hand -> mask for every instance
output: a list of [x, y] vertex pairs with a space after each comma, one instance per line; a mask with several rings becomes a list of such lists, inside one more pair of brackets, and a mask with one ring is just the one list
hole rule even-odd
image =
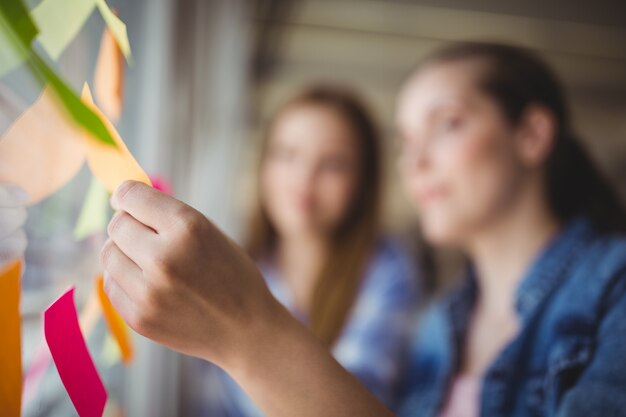
[[111, 203], [118, 212], [108, 226], [109, 239], [101, 251], [101, 262], [105, 270], [104, 287], [113, 305], [131, 328], [143, 335], [180, 352], [199, 357], [224, 365], [240, 351], [250, 345], [255, 339], [255, 323], [263, 323], [277, 304], [270, 294], [252, 260], [199, 212], [181, 202], [139, 182], [129, 181], [121, 185], [112, 196]]
[[27, 212], [25, 207], [28, 197], [25, 191], [18, 187], [6, 184], [0, 184], [0, 269], [12, 260], [23, 257], [27, 242], [26, 234], [22, 228], [27, 218]]
[[271, 296], [253, 262], [198, 211], [141, 183], [129, 181], [121, 185], [112, 196], [112, 206], [120, 211], [111, 221], [108, 229], [110, 238], [102, 249], [101, 260], [105, 270], [105, 290], [114, 306], [129, 325], [139, 333], [180, 352], [212, 361], [229, 372], [266, 414], [278, 417], [298, 416], [303, 417], [328, 416], [392, 417], [390, 413], [361, 385], [331, 357], [327, 349], [322, 345]]

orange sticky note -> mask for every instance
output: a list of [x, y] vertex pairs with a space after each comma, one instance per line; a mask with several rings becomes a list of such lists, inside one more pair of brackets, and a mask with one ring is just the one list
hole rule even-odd
[[124, 60], [123, 55], [114, 37], [108, 28], [105, 28], [102, 38], [94, 76], [94, 91], [97, 102], [104, 113], [114, 122], [118, 121], [122, 112], [123, 92], [124, 64]]
[[19, 307], [20, 297], [20, 279], [22, 268], [22, 262], [18, 260], [14, 262], [2, 271], [0, 271], [0, 333], [2, 340], [0, 344], [0, 408], [3, 416], [12, 417], [19, 417], [21, 412], [22, 379], [21, 354], [21, 324]]
[[132, 360], [133, 354], [132, 342], [126, 324], [114, 308], [104, 290], [103, 278], [101, 275], [97, 280], [98, 295], [101, 308], [109, 329], [114, 338], [115, 339], [120, 350], [122, 360], [124, 363], [128, 363]]
[[60, 107], [52, 90], [46, 86], [41, 95], [33, 105], [22, 114], [0, 139], [0, 182], [13, 183], [24, 189], [30, 195], [30, 204], [35, 204], [58, 190], [78, 173], [85, 159], [85, 133], [71, 121]]
[[149, 178], [131, 154], [113, 125], [100, 110], [95, 106], [91, 92], [87, 84], [85, 84], [81, 96], [82, 101], [96, 113], [104, 122], [117, 145], [117, 149], [106, 145], [89, 136], [85, 136], [87, 159], [88, 164], [93, 174], [98, 178], [108, 191], [112, 193], [120, 184], [126, 180], [136, 180], [151, 185]]

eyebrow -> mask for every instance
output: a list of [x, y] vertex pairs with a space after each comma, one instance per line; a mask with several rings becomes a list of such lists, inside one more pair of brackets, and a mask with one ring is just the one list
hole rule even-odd
[[467, 106], [467, 100], [463, 99], [457, 95], [447, 96], [436, 101], [427, 108], [427, 112], [428, 116], [426, 117], [432, 117], [433, 114], [442, 110], [443, 108], [451, 106]]

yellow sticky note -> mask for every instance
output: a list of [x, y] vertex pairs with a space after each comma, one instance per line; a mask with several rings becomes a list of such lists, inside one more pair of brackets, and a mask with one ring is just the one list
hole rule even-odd
[[31, 11], [31, 16], [36, 23], [40, 31], [38, 38], [37, 38], [50, 57], [55, 60], [59, 58], [61, 54], [69, 44], [77, 35], [84, 24], [93, 11], [96, 5], [96, 0], [43, 0]]
[[122, 112], [123, 90], [124, 64], [121, 51], [110, 30], [105, 28], [102, 38], [94, 76], [94, 93], [99, 106], [108, 117], [114, 122], [118, 121]]
[[123, 362], [128, 363], [132, 360], [133, 354], [132, 342], [126, 325], [122, 319], [114, 308], [104, 290], [103, 276], [97, 277], [98, 294], [102, 311], [110, 331], [118, 345]]
[[22, 268], [22, 262], [17, 260], [0, 272], [0, 334], [2, 338], [0, 345], [0, 408], [3, 416], [12, 417], [19, 417], [21, 412], [22, 379], [21, 354], [21, 325], [19, 305], [20, 301], [20, 279]]
[[82, 101], [96, 113], [105, 124], [114, 140], [117, 145], [117, 149], [106, 145], [94, 139], [90, 136], [85, 136], [85, 142], [87, 146], [87, 162], [92, 172], [100, 181], [108, 191], [112, 193], [120, 184], [126, 180], [136, 180], [151, 185], [150, 179], [131, 154], [113, 125], [100, 110], [95, 106], [91, 92], [87, 84], [85, 83], [81, 97]]
[[97, 6], [108, 28], [112, 33], [126, 59], [130, 62], [132, 58], [130, 44], [128, 39], [126, 26], [111, 10], [104, 0], [96, 0]]
[[[86, 148], [84, 140], [85, 132], [72, 122], [61, 107], [53, 91], [47, 86], [38, 100], [17, 119], [0, 140], [0, 182], [13, 183], [24, 189], [30, 195], [30, 204], [36, 203], [54, 193], [75, 176], [82, 166], [85, 159]], [[114, 147], [103, 144], [103, 146]]]
[[104, 364], [110, 367], [119, 363], [121, 358], [120, 349], [117, 343], [111, 335], [107, 333], [104, 339], [102, 349], [102, 359]]
[[40, 31], [37, 38], [50, 57], [56, 61], [61, 54], [76, 37], [93, 11], [97, 7], [103, 19], [115, 38], [127, 60], [131, 60], [131, 50], [127, 35], [126, 25], [114, 14], [104, 0], [43, 0], [30, 12]]

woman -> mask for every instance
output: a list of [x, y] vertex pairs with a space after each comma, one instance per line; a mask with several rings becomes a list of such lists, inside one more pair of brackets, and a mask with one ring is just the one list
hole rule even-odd
[[[623, 235], [625, 212], [572, 133], [571, 122], [556, 78], [540, 59], [521, 49], [493, 44], [461, 44], [448, 47], [428, 60], [410, 77], [399, 98], [397, 124], [403, 143], [403, 163], [407, 188], [420, 209], [425, 236], [432, 244], [461, 247], [471, 261], [467, 277], [456, 291], [433, 305], [425, 315], [410, 358], [399, 414], [406, 416], [482, 415], [487, 416], [623, 416], [626, 387], [626, 362], [623, 357], [626, 339], [626, 240]], [[126, 183], [114, 195], [112, 205], [127, 212], [113, 220], [112, 241], [103, 248], [104, 264], [111, 275], [106, 286], [117, 308], [134, 329], [174, 349], [218, 363], [238, 381], [269, 416], [390, 416], [389, 412], [334, 363], [306, 330], [290, 319], [266, 291], [252, 263], [192, 208], [135, 183]], [[208, 338], [174, 325], [181, 318], [219, 336]], [[168, 252], [170, 242], [177, 242], [185, 251]], [[198, 295], [193, 303], [186, 301], [191, 290]], [[142, 245], [128, 245], [127, 235]]]
[[[330, 349], [337, 360], [381, 400], [390, 405], [409, 337], [408, 323], [417, 302], [417, 283], [410, 258], [389, 240], [380, 240], [378, 212], [380, 190], [379, 133], [363, 104], [350, 92], [340, 88], [319, 85], [306, 89], [286, 103], [274, 116], [265, 135], [258, 174], [260, 199], [253, 213], [246, 248], [259, 267], [274, 297], [310, 328], [311, 333]], [[195, 391], [191, 415], [226, 416], [252, 416], [261, 414], [230, 377], [214, 368], [206, 365], [189, 389]]]

